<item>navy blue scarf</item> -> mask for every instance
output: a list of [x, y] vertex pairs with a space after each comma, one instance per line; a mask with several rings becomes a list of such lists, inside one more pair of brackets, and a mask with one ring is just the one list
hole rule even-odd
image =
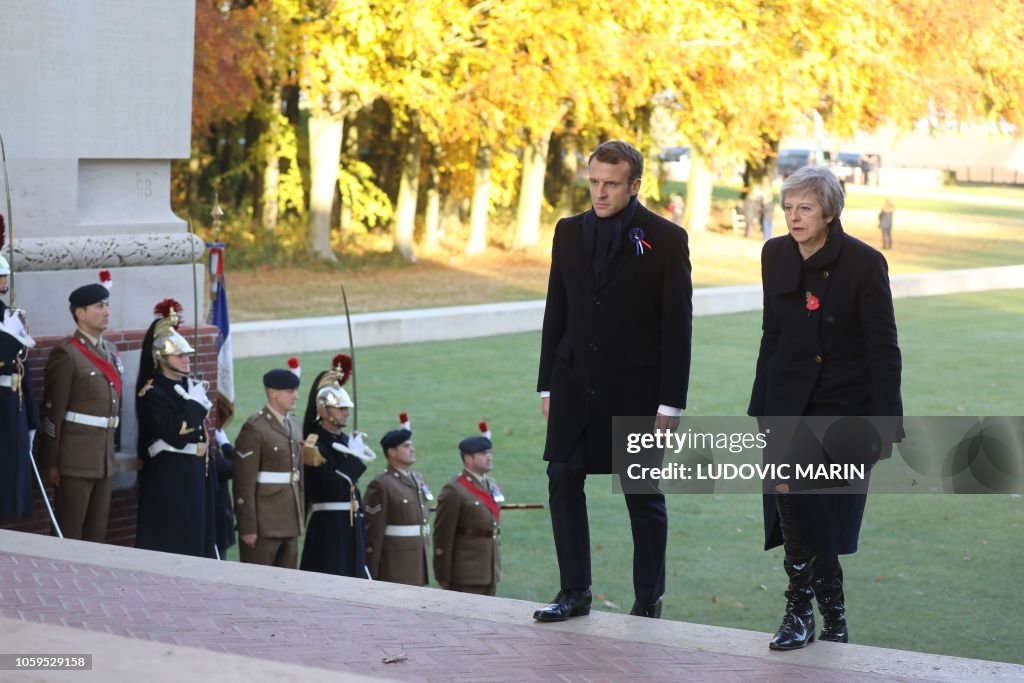
[[584, 213], [584, 244], [587, 254], [591, 259], [594, 278], [597, 283], [601, 282], [626, 240], [626, 233], [639, 205], [636, 195], [632, 196], [624, 209], [609, 217], [601, 218], [592, 210]]

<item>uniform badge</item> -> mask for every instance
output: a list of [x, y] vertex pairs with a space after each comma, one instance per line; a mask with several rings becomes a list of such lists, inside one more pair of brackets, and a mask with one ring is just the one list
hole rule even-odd
[[494, 501], [499, 504], [504, 502], [505, 500], [503, 493], [497, 483], [493, 480], [489, 480], [490, 493]]
[[146, 383], [138, 393], [138, 397], [142, 398], [153, 388], [154, 382], [151, 378]]
[[115, 350], [111, 354], [116, 368], [119, 374], [124, 375], [124, 368], [120, 356]]
[[416, 475], [416, 480], [422, 493], [424, 497], [427, 501], [433, 501], [434, 497], [425, 480], [417, 473]]
[[364, 505], [365, 514], [372, 515], [376, 514], [382, 510], [383, 504], [379, 504], [374, 506], [372, 505]]
[[191, 433], [195, 431], [195, 428], [189, 428], [186, 421], [183, 421], [181, 427], [179, 431], [179, 435], [186, 435]]
[[247, 452], [237, 452], [238, 457], [242, 459], [244, 459], [252, 455], [254, 451], [249, 451]]

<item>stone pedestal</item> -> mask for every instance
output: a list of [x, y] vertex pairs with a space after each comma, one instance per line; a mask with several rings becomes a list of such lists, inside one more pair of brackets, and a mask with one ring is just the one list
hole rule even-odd
[[[128, 473], [118, 483], [131, 485], [137, 423], [132, 399], [144, 332], [153, 319], [152, 306], [168, 296], [184, 304], [186, 326], [206, 313], [204, 277], [202, 242], [190, 234], [187, 221], [170, 210], [170, 161], [190, 156], [195, 0], [136, 1], [132, 0], [4, 0], [0, 14], [0, 131], [5, 143], [11, 201], [10, 213], [0, 190], [0, 209], [13, 229], [4, 252], [14, 268], [12, 302], [27, 311], [30, 328], [40, 345], [28, 356], [40, 391], [47, 349], [74, 329], [67, 298], [73, 288], [98, 281], [98, 270], [110, 270], [114, 280], [108, 338], [119, 345], [125, 367], [120, 460]], [[198, 366], [208, 380], [215, 381], [216, 332], [204, 327]]]

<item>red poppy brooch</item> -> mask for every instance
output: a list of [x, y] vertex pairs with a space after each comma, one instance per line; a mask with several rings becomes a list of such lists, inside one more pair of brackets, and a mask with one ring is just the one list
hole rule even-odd
[[809, 291], [806, 291], [805, 296], [805, 307], [809, 312], [818, 310], [820, 306], [820, 300]]

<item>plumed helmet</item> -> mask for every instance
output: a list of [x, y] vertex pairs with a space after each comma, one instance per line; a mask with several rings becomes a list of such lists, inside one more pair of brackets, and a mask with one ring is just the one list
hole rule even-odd
[[318, 405], [336, 408], [353, 408], [354, 404], [346, 391], [340, 386], [335, 385], [324, 387], [318, 392], [317, 399]]
[[354, 408], [354, 403], [343, 386], [351, 375], [353, 366], [351, 357], [345, 354], [338, 354], [333, 358], [331, 369], [324, 373], [319, 380], [316, 401], [318, 406], [322, 406], [338, 408]]
[[179, 315], [183, 309], [179, 303], [172, 299], [166, 299], [154, 306], [154, 313], [161, 317], [154, 326], [152, 353], [154, 359], [157, 363], [172, 356], [186, 355], [196, 352], [189, 343], [176, 329], [179, 324]]

